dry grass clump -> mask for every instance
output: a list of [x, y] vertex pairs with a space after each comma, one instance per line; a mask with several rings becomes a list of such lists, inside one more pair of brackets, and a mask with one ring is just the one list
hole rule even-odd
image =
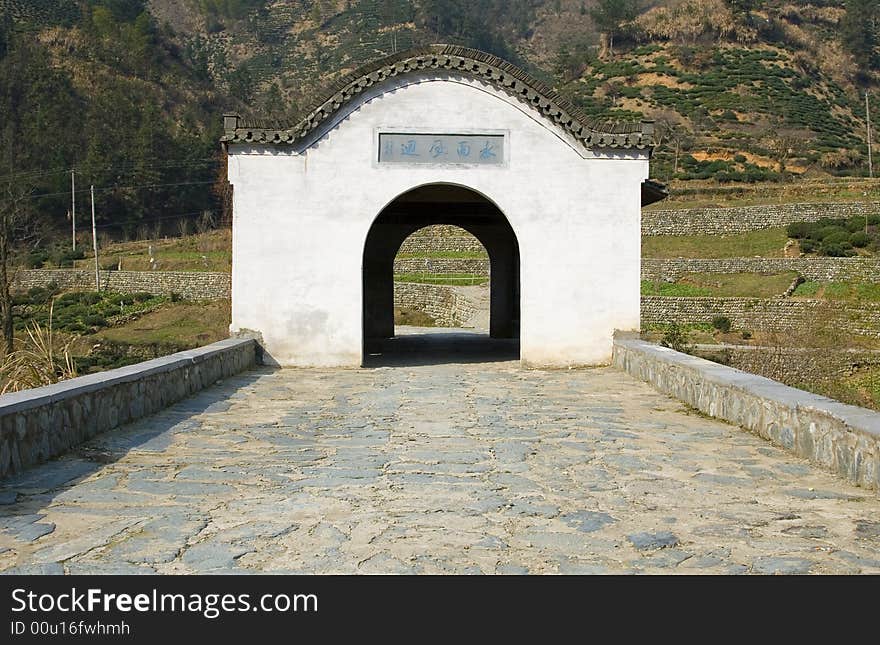
[[25, 330], [25, 337], [16, 340], [17, 347], [5, 357], [0, 365], [0, 394], [38, 387], [54, 383], [77, 376], [76, 367], [71, 354], [73, 338], [63, 341], [53, 332], [52, 323], [53, 301], [50, 310], [48, 327], [44, 327], [34, 321]]
[[638, 17], [635, 21], [636, 26], [651, 38], [658, 38], [686, 44], [695, 44], [701, 36], [711, 36], [720, 39], [734, 37], [741, 42], [750, 42], [756, 38], [755, 30], [738, 22], [729, 8], [723, 0], [677, 0], [666, 6], [655, 7]]

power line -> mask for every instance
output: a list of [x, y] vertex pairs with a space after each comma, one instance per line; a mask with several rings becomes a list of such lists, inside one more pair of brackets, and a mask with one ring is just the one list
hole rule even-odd
[[[183, 161], [170, 161], [145, 164], [135, 161], [125, 161], [87, 169], [94, 172], [103, 171], [115, 167], [125, 171], [125, 166], [139, 166], [146, 169], [173, 168], [206, 166], [213, 163], [219, 165], [223, 162], [215, 157], [205, 157]], [[48, 170], [23, 171], [0, 176], [0, 180], [15, 179], [33, 179], [45, 176], [66, 174], [73, 170], [82, 173], [86, 173], [86, 168], [82, 165]]]
[[[188, 182], [182, 182], [163, 184], [153, 184], [107, 187], [96, 189], [96, 192], [101, 192], [105, 193], [120, 190], [147, 189], [166, 187], [215, 184], [217, 180], [208, 180], [210, 181]], [[56, 193], [45, 193], [29, 196], [30, 199], [35, 199], [49, 197], [53, 197], [70, 194], [70, 190]], [[89, 193], [88, 189], [73, 191], [79, 193]]]
[[162, 221], [174, 219], [181, 219], [203, 214], [205, 209], [197, 211], [165, 215], [152, 218], [139, 219], [121, 223], [119, 222], [113, 222], [102, 224], [97, 226], [98, 229], [111, 228], [126, 228], [132, 226], [137, 226], [152, 223], [158, 221]]

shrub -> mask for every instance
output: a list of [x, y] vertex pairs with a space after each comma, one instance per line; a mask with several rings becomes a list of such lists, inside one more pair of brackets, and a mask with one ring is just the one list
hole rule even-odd
[[674, 350], [683, 352], [687, 351], [687, 335], [685, 331], [681, 329], [677, 323], [670, 323], [661, 341], [661, 345], [670, 348]]
[[848, 233], [846, 229], [840, 226], [834, 225], [826, 225], [811, 230], [809, 234], [809, 238], [819, 241], [827, 241], [827, 238], [835, 234]]
[[840, 245], [846, 247], [849, 243], [851, 234], [845, 230], [841, 229], [828, 234], [822, 239], [823, 246], [834, 245]]
[[859, 216], [855, 216], [846, 221], [846, 228], [852, 233], [856, 232], [861, 231], [865, 228], [865, 217]]
[[816, 251], [816, 244], [812, 240], [806, 239], [802, 239], [800, 242], [800, 248], [803, 253], [812, 253]]
[[26, 259], [26, 266], [32, 269], [41, 268], [49, 257], [48, 251], [41, 249], [36, 249], [29, 253]]
[[148, 301], [154, 297], [153, 293], [147, 292], [137, 292], [132, 294], [131, 294], [130, 298], [135, 302], [140, 303]]
[[863, 248], [867, 246], [870, 241], [870, 237], [863, 231], [858, 231], [851, 234], [849, 238], [849, 243], [854, 247], [859, 248]]
[[108, 323], [104, 317], [98, 314], [93, 313], [85, 316], [83, 321], [86, 325], [94, 327], [106, 327]]
[[786, 234], [791, 238], [801, 239], [807, 237], [811, 230], [811, 225], [807, 222], [794, 222], [786, 225]]
[[726, 333], [730, 331], [731, 327], [731, 322], [729, 318], [725, 316], [717, 316], [713, 318], [712, 323], [713, 328], [722, 332], [722, 333]]
[[64, 267], [73, 266], [74, 260], [84, 259], [85, 255], [82, 247], [76, 250], [70, 249], [65, 249], [59, 252], [55, 258], [58, 266]]
[[845, 257], [848, 255], [847, 250], [842, 245], [837, 243], [823, 244], [820, 249], [823, 254], [830, 257]]
[[49, 289], [37, 286], [39, 287], [31, 287], [27, 292], [27, 296], [21, 304], [29, 304], [38, 305], [47, 303], [53, 294]]

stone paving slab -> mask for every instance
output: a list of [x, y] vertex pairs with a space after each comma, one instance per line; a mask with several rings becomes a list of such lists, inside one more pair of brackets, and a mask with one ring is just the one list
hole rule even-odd
[[746, 573], [767, 574], [880, 573], [880, 499], [746, 432], [702, 416], [613, 368], [527, 372], [511, 362], [346, 370], [258, 370], [234, 377], [161, 413], [97, 438], [74, 453], [0, 484], [0, 569], [7, 573], [481, 573], [485, 574], [564, 573]]

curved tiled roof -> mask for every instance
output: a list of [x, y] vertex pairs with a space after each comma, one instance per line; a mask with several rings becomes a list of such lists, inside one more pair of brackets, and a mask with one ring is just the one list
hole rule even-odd
[[247, 122], [236, 115], [226, 115], [224, 121], [225, 133], [221, 140], [228, 143], [291, 144], [298, 143], [368, 88], [389, 78], [433, 70], [462, 74], [482, 80], [530, 105], [545, 117], [563, 128], [588, 148], [648, 149], [653, 146], [653, 122], [601, 122], [590, 118], [551, 88], [507, 61], [479, 50], [450, 45], [433, 45], [403, 52], [369, 63], [341, 79], [324, 99], [296, 124], [288, 126], [257, 120]]

